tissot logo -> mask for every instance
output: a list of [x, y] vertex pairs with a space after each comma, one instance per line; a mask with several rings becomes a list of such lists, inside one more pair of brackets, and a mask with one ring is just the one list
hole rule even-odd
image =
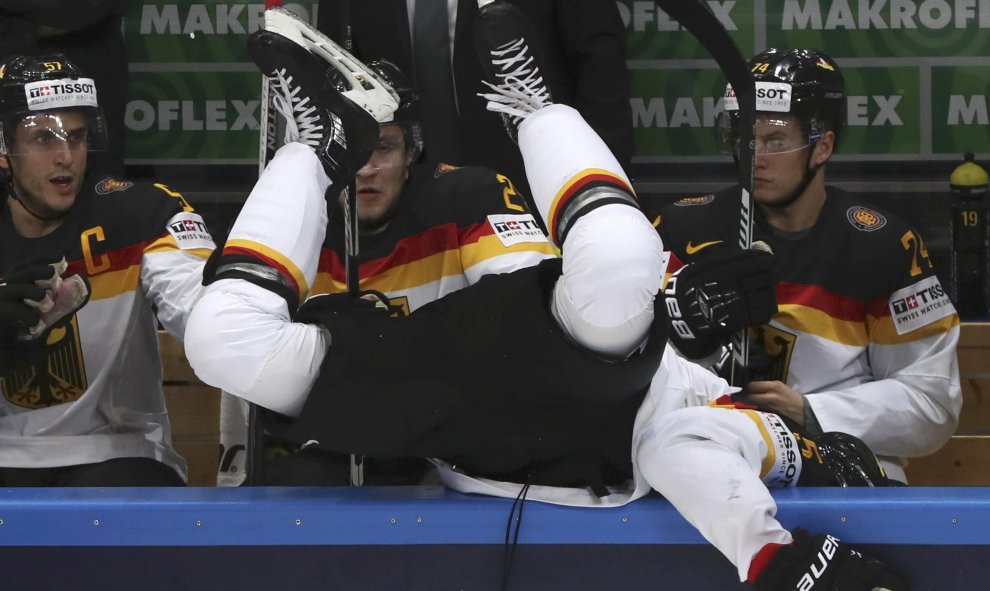
[[78, 93], [84, 93], [89, 94], [94, 92], [94, 85], [89, 83], [79, 82], [71, 82], [69, 83], [55, 83], [33, 88], [29, 90], [29, 94], [30, 98], [37, 98], [45, 96]]
[[520, 230], [540, 230], [535, 220], [519, 219], [493, 223], [494, 230], [499, 233]]
[[888, 308], [898, 335], [902, 335], [914, 330], [951, 316], [955, 314], [955, 310], [946, 292], [938, 280], [937, 276], [930, 276], [914, 284], [894, 292], [888, 300]]
[[756, 89], [756, 95], [758, 98], [775, 99], [787, 99], [789, 95], [789, 89], [781, 88], [765, 88], [761, 87]]
[[916, 293], [901, 299], [893, 301], [891, 305], [896, 314], [901, 314], [918, 308], [942, 299], [946, 297], [946, 293], [940, 283], [935, 285], [922, 289]]
[[203, 221], [188, 219], [173, 221], [169, 226], [169, 229], [173, 232], [177, 233], [186, 232], [207, 232], [207, 226]]

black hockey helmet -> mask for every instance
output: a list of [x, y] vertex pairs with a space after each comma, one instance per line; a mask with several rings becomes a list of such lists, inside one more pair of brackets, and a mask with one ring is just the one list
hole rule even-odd
[[[62, 54], [50, 54], [38, 56], [13, 56], [0, 63], [0, 154], [16, 153], [18, 149], [29, 151], [31, 146], [18, 146], [15, 141], [15, 132], [19, 124], [28, 120], [50, 132], [55, 137], [71, 143], [84, 141], [86, 150], [104, 150], [107, 145], [106, 124], [97, 100], [96, 86], [92, 79], [84, 77], [78, 68]], [[58, 114], [67, 111], [81, 112], [86, 116], [87, 126], [85, 137], [69, 136]]]
[[[402, 127], [407, 150], [411, 153], [413, 162], [418, 159], [423, 149], [423, 134], [420, 120], [419, 105], [420, 97], [415, 92], [409, 80], [395, 64], [387, 60], [382, 59], [368, 62], [366, 66], [395, 91], [399, 99], [399, 106], [393, 114], [391, 119], [382, 122], [383, 124], [396, 123]], [[333, 68], [327, 72], [337, 89], [343, 92], [348, 89], [342, 75]]]
[[[748, 63], [756, 85], [756, 111], [768, 113], [787, 113], [796, 116], [808, 137], [809, 144], [813, 144], [827, 131], [832, 130], [837, 139], [845, 122], [846, 100], [844, 78], [834, 60], [823, 52], [812, 49], [777, 49], [771, 48], [753, 57]], [[719, 129], [725, 140], [735, 140], [738, 120], [738, 104], [731, 86], [726, 86], [724, 107], [729, 120], [722, 118], [719, 123]]]
[[394, 63], [384, 59], [371, 61], [366, 65], [395, 90], [399, 97], [399, 105], [393, 116], [392, 122], [400, 124], [404, 131], [407, 149], [411, 151], [414, 161], [419, 157], [423, 149], [423, 136], [419, 108], [420, 97], [414, 90], [409, 80]]

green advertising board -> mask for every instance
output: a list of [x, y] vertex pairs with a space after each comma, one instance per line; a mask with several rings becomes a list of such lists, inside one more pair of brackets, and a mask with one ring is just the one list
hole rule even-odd
[[[247, 35], [263, 25], [264, 2], [238, 3], [209, 0], [197, 2], [133, 1], [124, 28], [130, 63], [130, 94], [124, 119], [128, 132], [127, 161], [133, 164], [241, 164], [257, 162], [261, 77], [247, 56], [245, 46]], [[310, 22], [316, 22], [317, 2], [287, 3], [283, 6]]]
[[[703, 0], [747, 57], [767, 47], [816, 47], [835, 57], [847, 79], [849, 122], [838, 160], [955, 160], [968, 150], [983, 158], [990, 157], [988, 102], [990, 95], [990, 0]], [[263, 24], [264, 2], [243, 3], [202, 0], [198, 2], [133, 1], [125, 26], [131, 64], [131, 94], [127, 111], [128, 163], [251, 163], [257, 158], [260, 78], [244, 51], [246, 36]], [[618, 0], [617, 5], [628, 35], [628, 64], [632, 73], [631, 101], [637, 146], [637, 163], [705, 161], [717, 153], [713, 128], [725, 77], [698, 43], [651, 0]], [[283, 4], [309, 22], [316, 22], [318, 1]]]

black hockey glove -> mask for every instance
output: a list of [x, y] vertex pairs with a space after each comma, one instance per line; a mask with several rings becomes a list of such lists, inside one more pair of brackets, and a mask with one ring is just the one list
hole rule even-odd
[[671, 326], [670, 339], [682, 354], [691, 359], [700, 359], [708, 356], [727, 343], [733, 333], [742, 329], [766, 323], [777, 311], [775, 284], [771, 271], [772, 254], [761, 250], [716, 249], [710, 256], [684, 266], [671, 276], [663, 291], [667, 313]]
[[47, 295], [45, 288], [39, 286], [35, 282], [49, 280], [55, 271], [49, 264], [35, 264], [16, 268], [3, 276], [0, 280], [0, 331], [3, 339], [12, 339], [17, 335], [26, 334], [28, 330], [38, 324], [42, 313], [40, 307]]
[[[47, 255], [24, 263], [12, 269], [0, 283], [11, 286], [10, 297], [6, 298], [0, 295], [0, 307], [7, 303], [8, 318], [16, 322], [12, 326], [0, 318], [0, 326], [7, 324], [7, 331], [13, 332], [17, 339], [26, 341], [38, 338], [50, 328], [72, 314], [87, 303], [91, 292], [89, 284], [85, 277], [77, 274], [62, 277], [68, 267], [64, 257]], [[24, 310], [21, 306], [31, 309], [29, 318], [23, 315]]]
[[361, 315], [369, 315], [380, 317], [389, 313], [389, 298], [380, 292], [371, 290], [361, 291], [357, 297], [351, 294], [345, 293], [321, 294], [308, 299], [299, 309], [293, 320], [304, 323], [327, 325], [331, 318], [339, 314], [348, 316]]
[[876, 589], [885, 589], [889, 591], [909, 591], [910, 587], [902, 578], [889, 571], [883, 563], [876, 559], [867, 557], [830, 535], [820, 535], [812, 536], [804, 530], [796, 529], [793, 533], [794, 543], [780, 548], [763, 570], [755, 584], [757, 591], [791, 591], [798, 589], [809, 591], [872, 591]]

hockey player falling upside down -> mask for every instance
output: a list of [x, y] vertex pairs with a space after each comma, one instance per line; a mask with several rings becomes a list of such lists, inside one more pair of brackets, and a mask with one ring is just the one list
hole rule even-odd
[[[730, 389], [725, 382], [667, 349], [663, 311], [654, 302], [663, 274], [661, 240], [638, 206], [628, 179], [602, 142], [571, 107], [553, 104], [539, 74], [525, 22], [509, 4], [494, 1], [481, 9], [476, 36], [492, 82], [491, 108], [503, 112], [520, 145], [537, 206], [563, 256], [527, 269], [489, 277], [397, 320], [344, 295], [307, 298], [326, 224], [325, 191], [344, 186], [367, 158], [378, 135], [373, 114], [388, 110], [359, 84], [339, 93], [323, 73], [329, 67], [373, 79], [373, 75], [326, 39], [286, 13], [269, 10], [265, 29], [249, 37], [249, 52], [264, 74], [285, 68], [295, 85], [285, 100], [314, 109], [295, 109], [289, 127], [321, 125], [325, 135], [309, 143], [293, 142], [281, 148], [254, 188], [230, 233], [240, 246], [236, 256], [225, 251], [187, 330], [186, 347], [191, 364], [202, 379], [283, 416], [272, 423], [278, 434], [335, 450], [384, 457], [399, 455], [441, 458], [446, 482], [460, 490], [515, 496], [526, 483], [530, 499], [577, 505], [618, 505], [673, 485], [684, 471], [676, 446], [664, 447], [670, 426], [665, 419], [676, 408], [705, 405]], [[774, 452], [759, 434], [772, 423], [780, 445], [797, 443], [787, 427], [760, 412], [712, 409], [719, 417], [708, 430], [716, 453], [733, 456], [732, 471], [720, 477], [742, 481], [736, 519], [714, 524], [698, 524], [716, 546], [762, 589], [789, 589], [825, 545], [836, 550], [819, 582], [847, 580], [849, 573], [868, 577], [837, 589], [871, 589], [886, 569], [829, 538], [790, 533], [771, 517], [773, 501], [760, 478], [761, 460]], [[769, 475], [792, 471], [796, 482], [826, 482], [829, 465], [797, 459]], [[745, 443], [731, 449], [722, 445], [731, 439]], [[857, 458], [869, 468], [870, 454]]]

